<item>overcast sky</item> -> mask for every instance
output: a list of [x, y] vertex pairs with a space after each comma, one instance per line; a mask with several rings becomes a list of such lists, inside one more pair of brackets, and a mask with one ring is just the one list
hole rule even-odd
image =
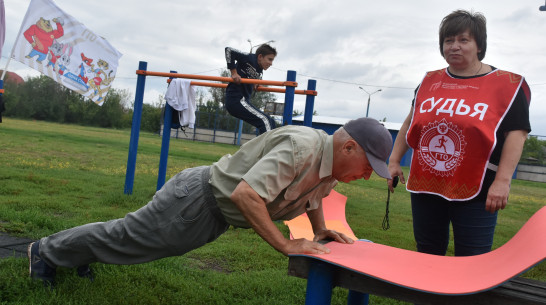
[[[352, 118], [365, 116], [368, 96], [359, 86], [371, 93], [381, 90], [371, 96], [369, 116], [379, 119], [401, 123], [409, 112], [414, 89], [420, 82], [425, 72], [446, 67], [446, 63], [439, 53], [438, 28], [442, 18], [457, 8], [482, 12], [488, 20], [488, 48], [483, 62], [524, 76], [530, 85], [532, 92], [530, 111], [532, 134], [546, 136], [546, 12], [539, 11], [539, 6], [545, 5], [545, 0], [497, 0], [493, 1], [461, 0], [454, 2], [429, 0], [407, 1], [320, 0], [306, 1], [195, 0], [191, 1], [97, 0], [92, 1], [56, 0], [57, 5], [99, 35], [104, 37], [123, 54], [113, 86], [122, 89], [128, 89], [134, 97], [138, 61], [148, 61], [148, 70], [166, 72], [176, 70], [181, 73], [217, 75], [225, 68], [224, 47], [229, 46], [245, 51], [250, 49], [249, 38], [254, 45], [271, 40], [279, 53], [273, 66], [263, 74], [266, 80], [285, 80], [287, 70], [297, 71], [298, 90], [306, 88], [308, 79], [316, 79], [318, 95], [315, 100], [315, 109], [319, 115]], [[4, 0], [6, 12], [6, 39], [0, 63], [0, 69], [4, 68], [30, 0]], [[165, 78], [147, 77], [145, 102], [152, 103], [166, 92]], [[24, 77], [39, 74], [14, 60], [7, 69]], [[294, 108], [303, 112], [305, 105], [305, 96], [296, 96]], [[284, 97], [279, 95], [278, 100], [283, 101]]]

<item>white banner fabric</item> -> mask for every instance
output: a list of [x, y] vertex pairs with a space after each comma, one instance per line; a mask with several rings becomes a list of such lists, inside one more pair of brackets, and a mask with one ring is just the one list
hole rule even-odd
[[13, 49], [12, 58], [48, 76], [69, 89], [73, 90], [94, 101], [97, 105], [102, 105], [108, 91], [115, 77], [119, 59], [122, 55], [106, 40], [87, 28], [81, 23], [63, 11], [51, 0], [32, 0], [27, 11]]

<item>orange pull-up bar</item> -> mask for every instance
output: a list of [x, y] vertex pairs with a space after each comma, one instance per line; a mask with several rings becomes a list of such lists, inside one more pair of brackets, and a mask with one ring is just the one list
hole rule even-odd
[[[142, 113], [143, 100], [146, 76], [160, 76], [165, 77], [215, 81], [228, 83], [234, 80], [230, 77], [202, 76], [203, 75], [180, 74], [174, 71], [170, 73], [155, 72], [147, 71], [147, 62], [140, 61], [139, 66], [136, 72], [138, 74], [133, 113], [133, 117], [126, 174], [124, 193], [131, 194], [133, 186], [136, 164], [136, 158]], [[296, 77], [296, 72], [289, 70], [287, 74], [287, 81], [273, 81], [254, 79], [242, 79], [241, 83], [287, 87], [283, 88], [258, 87], [258, 90], [274, 92], [285, 93], [285, 104], [283, 116], [283, 125], [291, 125], [294, 99], [294, 93], [302, 94], [306, 94], [306, 106], [304, 122], [304, 126], [311, 126], [312, 113], [314, 98], [317, 94], [315, 90], [317, 81], [309, 79], [308, 84], [308, 90], [294, 90], [297, 86]], [[158, 191], [165, 181], [170, 132], [163, 132], [163, 140], [158, 177]], [[192, 81], [193, 85], [199, 85], [215, 87], [220, 87], [227, 86], [227, 84]], [[165, 129], [171, 128], [167, 123], [169, 119], [165, 119]]]
[[[219, 88], [226, 88], [228, 84], [222, 83], [203, 82], [197, 81], [191, 81], [191, 85], [200, 86], [205, 86]], [[286, 89], [282, 88], [274, 88], [260, 86], [256, 88], [256, 91], [272, 92], [281, 93], [286, 93]], [[317, 96], [317, 93], [318, 94], [316, 90], [295, 90], [294, 94], [307, 95], [312, 95]], [[172, 79], [168, 79], [167, 82], [170, 83]]]
[[[233, 79], [230, 77], [208, 76], [204, 75], [182, 74], [178, 73], [174, 73], [156, 72], [144, 70], [137, 70], [136, 73], [137, 74], [149, 76], [158, 76], [178, 78], [205, 80], [225, 82], [233, 82]], [[240, 83], [255, 84], [261, 85], [284, 86], [297, 87], [297, 82], [291, 81], [275, 81], [255, 79], [250, 79], [242, 78]]]

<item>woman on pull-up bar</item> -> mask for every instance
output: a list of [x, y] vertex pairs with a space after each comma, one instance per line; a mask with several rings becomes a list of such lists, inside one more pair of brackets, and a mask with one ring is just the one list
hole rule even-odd
[[251, 104], [250, 98], [253, 91], [257, 85], [241, 83], [241, 78], [261, 79], [263, 70], [267, 70], [272, 64], [277, 54], [276, 49], [267, 44], [262, 44], [256, 51], [256, 53], [244, 53], [229, 47], [225, 47], [225, 55], [228, 68], [234, 81], [228, 84], [226, 91], [225, 107], [230, 114], [235, 117], [243, 120], [254, 126], [258, 129], [260, 134], [275, 128], [276, 126], [274, 119]]

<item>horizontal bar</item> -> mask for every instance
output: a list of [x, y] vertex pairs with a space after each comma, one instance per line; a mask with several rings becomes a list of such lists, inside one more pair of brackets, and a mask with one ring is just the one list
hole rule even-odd
[[[225, 82], [233, 82], [233, 79], [230, 77], [208, 76], [204, 75], [182, 74], [178, 73], [172, 73], [158, 72], [142, 70], [137, 70], [136, 74], [151, 76], [158, 76], [178, 78], [194, 79], [203, 80], [207, 80]], [[297, 82], [285, 81], [272, 81], [268, 80], [252, 79], [242, 78], [240, 83], [256, 84], [265, 85], [280, 86], [284, 86], [297, 87]]]
[[[271, 92], [282, 93], [286, 93], [286, 89], [280, 88], [259, 87], [258, 87], [256, 90], [259, 91]], [[317, 96], [317, 91], [313, 90], [295, 90], [294, 92], [295, 94], [306, 95], [312, 95]]]
[[[219, 88], [226, 88], [228, 84], [222, 83], [203, 82], [197, 81], [191, 81], [191, 85], [198, 86], [205, 86]], [[287, 89], [281, 88], [273, 88], [260, 86], [255, 90], [260, 91], [268, 92], [285, 93]], [[318, 95], [317, 91], [313, 90], [295, 90], [295, 94], [306, 95], [312, 95], [316, 96]], [[167, 82], [170, 83], [172, 79], [167, 79]]]
[[[223, 83], [215, 83], [207, 82], [191, 81], [191, 85], [198, 86], [203, 86], [219, 88], [227, 88], [227, 84]], [[168, 79], [167, 82], [170, 83], [172, 79]]]

